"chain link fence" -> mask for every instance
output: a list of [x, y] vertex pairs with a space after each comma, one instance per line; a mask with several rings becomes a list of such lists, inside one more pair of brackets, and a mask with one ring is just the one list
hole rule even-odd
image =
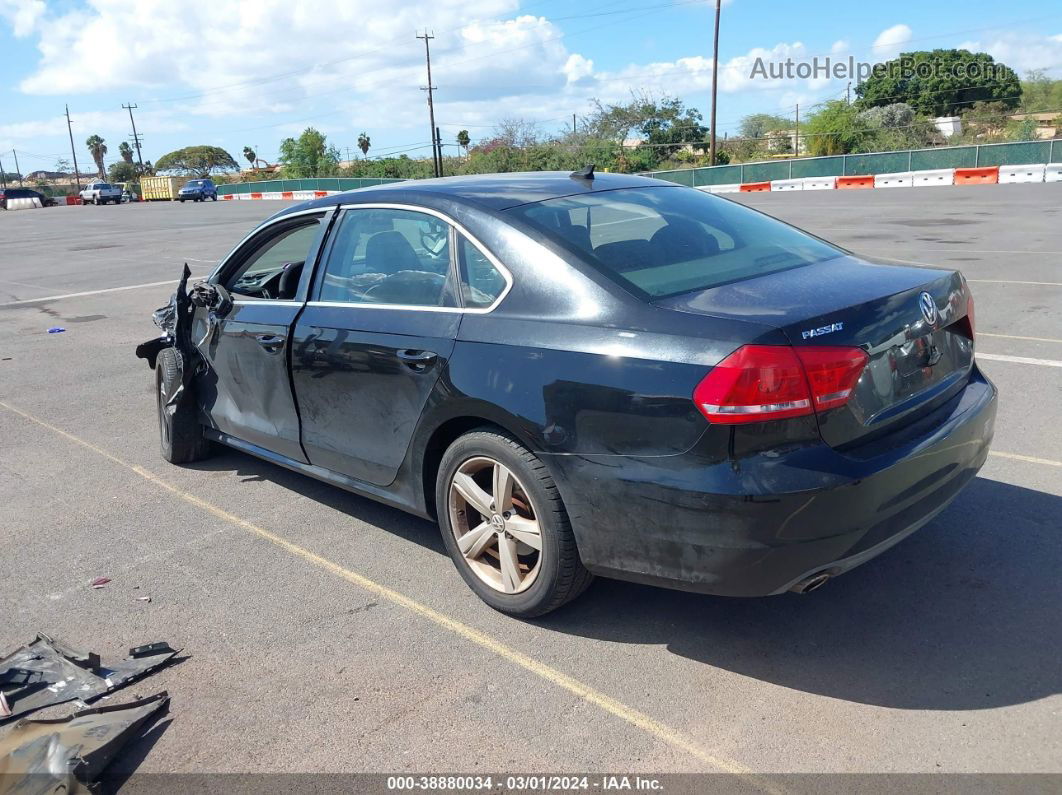
[[347, 191], [369, 186], [402, 181], [398, 179], [380, 178], [304, 178], [302, 179], [283, 179], [218, 185], [218, 195], [270, 192], [303, 191], [309, 190], [320, 191]]
[[812, 177], [873, 175], [900, 172], [987, 166], [1062, 163], [1062, 140], [1051, 140], [992, 144], [861, 154], [791, 159], [666, 171], [647, 172], [643, 175], [694, 187]]

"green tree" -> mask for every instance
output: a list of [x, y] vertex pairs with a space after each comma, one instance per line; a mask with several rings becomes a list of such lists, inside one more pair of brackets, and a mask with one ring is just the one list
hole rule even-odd
[[254, 167], [257, 156], [256, 152], [249, 146], [245, 146], [243, 149], [243, 154], [244, 158], [248, 161], [251, 166]]
[[457, 144], [465, 150], [466, 158], [468, 155], [468, 148], [471, 142], [468, 130], [463, 129], [458, 132], [456, 139]]
[[95, 134], [86, 139], [86, 145], [97, 167], [98, 176], [101, 180], [105, 179], [104, 158], [108, 151], [108, 149], [103, 138]]
[[1022, 82], [1022, 111], [1031, 113], [1062, 110], [1062, 79], [1051, 79], [1044, 70], [1030, 70]]
[[107, 177], [109, 181], [113, 183], [128, 182], [137, 182], [138, 174], [135, 164], [123, 160], [115, 163], [109, 167]]
[[159, 172], [175, 172], [176, 174], [204, 178], [214, 173], [224, 173], [238, 170], [238, 164], [228, 152], [221, 148], [207, 145], [200, 145], [183, 148], [166, 154], [157, 160], [154, 169]]
[[337, 149], [327, 144], [326, 136], [310, 126], [297, 139], [291, 138], [284, 139], [280, 145], [280, 161], [283, 165], [286, 177], [310, 177], [329, 176], [336, 173], [340, 157]]
[[795, 125], [794, 121], [780, 116], [764, 113], [757, 113], [745, 116], [741, 121], [739, 129], [740, 136], [746, 138], [763, 138], [768, 132], [793, 129]]
[[937, 49], [906, 53], [877, 67], [872, 75], [856, 89], [859, 109], [901, 102], [908, 104], [918, 113], [933, 117], [954, 115], [974, 102], [997, 101], [1012, 109], [1020, 104], [1022, 86], [1015, 72], [1004, 64], [995, 62], [990, 54], [957, 49]]
[[119, 146], [119, 153], [125, 163], [132, 164], [133, 162], [133, 150], [128, 142], [122, 141]]
[[834, 155], [845, 154], [860, 150], [869, 133], [867, 127], [859, 118], [860, 112], [856, 106], [847, 104], [844, 100], [835, 100], [824, 103], [808, 118], [801, 131], [801, 138], [806, 137], [808, 153], [813, 156]]
[[371, 145], [370, 137], [364, 132], [362, 132], [357, 139], [357, 146], [362, 151], [363, 157], [367, 156], [367, 153]]

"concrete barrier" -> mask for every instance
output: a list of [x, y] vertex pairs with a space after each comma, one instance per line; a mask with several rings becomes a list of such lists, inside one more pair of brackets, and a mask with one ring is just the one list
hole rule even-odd
[[1062, 182], [1062, 163], [1053, 163], [1046, 165], [1044, 178], [1045, 182]]
[[803, 190], [834, 190], [836, 187], [836, 182], [837, 178], [834, 176], [825, 176], [823, 177], [813, 177], [803, 178]]
[[875, 187], [875, 178], [871, 175], [857, 175], [855, 176], [846, 176], [838, 177], [836, 183], [836, 189], [840, 190], [845, 189], [871, 189]]
[[238, 194], [224, 194], [219, 196], [220, 199], [225, 200], [233, 200], [238, 198]]
[[741, 187], [740, 183], [732, 183], [730, 184], [721, 184], [705, 186], [701, 186], [697, 189], [714, 194], [718, 194], [735, 193], [739, 192]]
[[8, 210], [19, 210], [41, 208], [42, 206], [40, 200], [35, 198], [9, 198], [6, 202], [6, 206]]
[[997, 165], [992, 167], [962, 168], [954, 169], [954, 185], [960, 185], [983, 184], [998, 184], [999, 168]]
[[1035, 165], [1014, 165], [1000, 166], [998, 181], [1001, 184], [1030, 183], [1036, 183], [1043, 182], [1045, 177], [1046, 164], [1039, 164]]
[[780, 191], [803, 190], [804, 187], [802, 179], [788, 179], [784, 180], [775, 180], [771, 181], [771, 191]]
[[771, 190], [771, 182], [765, 181], [766, 182], [750, 183], [745, 183], [740, 185], [740, 192], [767, 192]]
[[913, 187], [935, 186], [950, 185], [954, 184], [954, 169], [938, 169], [913, 172]]
[[913, 187], [913, 172], [897, 172], [895, 173], [879, 174], [874, 176], [874, 188], [880, 188], [907, 187]]
[[305, 191], [293, 191], [293, 199], [300, 201], [310, 200], [315, 198], [315, 192], [311, 190]]

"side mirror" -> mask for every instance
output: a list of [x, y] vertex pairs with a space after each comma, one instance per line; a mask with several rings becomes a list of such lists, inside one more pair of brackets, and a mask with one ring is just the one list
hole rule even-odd
[[199, 282], [193, 286], [189, 294], [189, 298], [194, 305], [210, 309], [219, 317], [224, 317], [231, 310], [233, 303], [231, 296], [227, 290], [220, 285], [204, 282]]

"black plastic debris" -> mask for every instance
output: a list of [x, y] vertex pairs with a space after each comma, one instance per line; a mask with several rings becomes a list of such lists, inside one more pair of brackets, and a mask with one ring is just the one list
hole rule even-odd
[[126, 744], [137, 735], [144, 723], [168, 706], [170, 696], [164, 691], [149, 697], [125, 704], [86, 709], [65, 718], [40, 720], [25, 719], [18, 721], [0, 742], [0, 791], [21, 793], [54, 792], [72, 793], [85, 792]]
[[46, 707], [78, 699], [89, 702], [146, 674], [171, 660], [178, 652], [165, 643], [156, 643], [134, 648], [133, 652], [144, 650], [139, 654], [115, 663], [103, 662], [97, 653], [77, 651], [39, 632], [36, 640], [0, 660], [0, 720], [15, 717]]

